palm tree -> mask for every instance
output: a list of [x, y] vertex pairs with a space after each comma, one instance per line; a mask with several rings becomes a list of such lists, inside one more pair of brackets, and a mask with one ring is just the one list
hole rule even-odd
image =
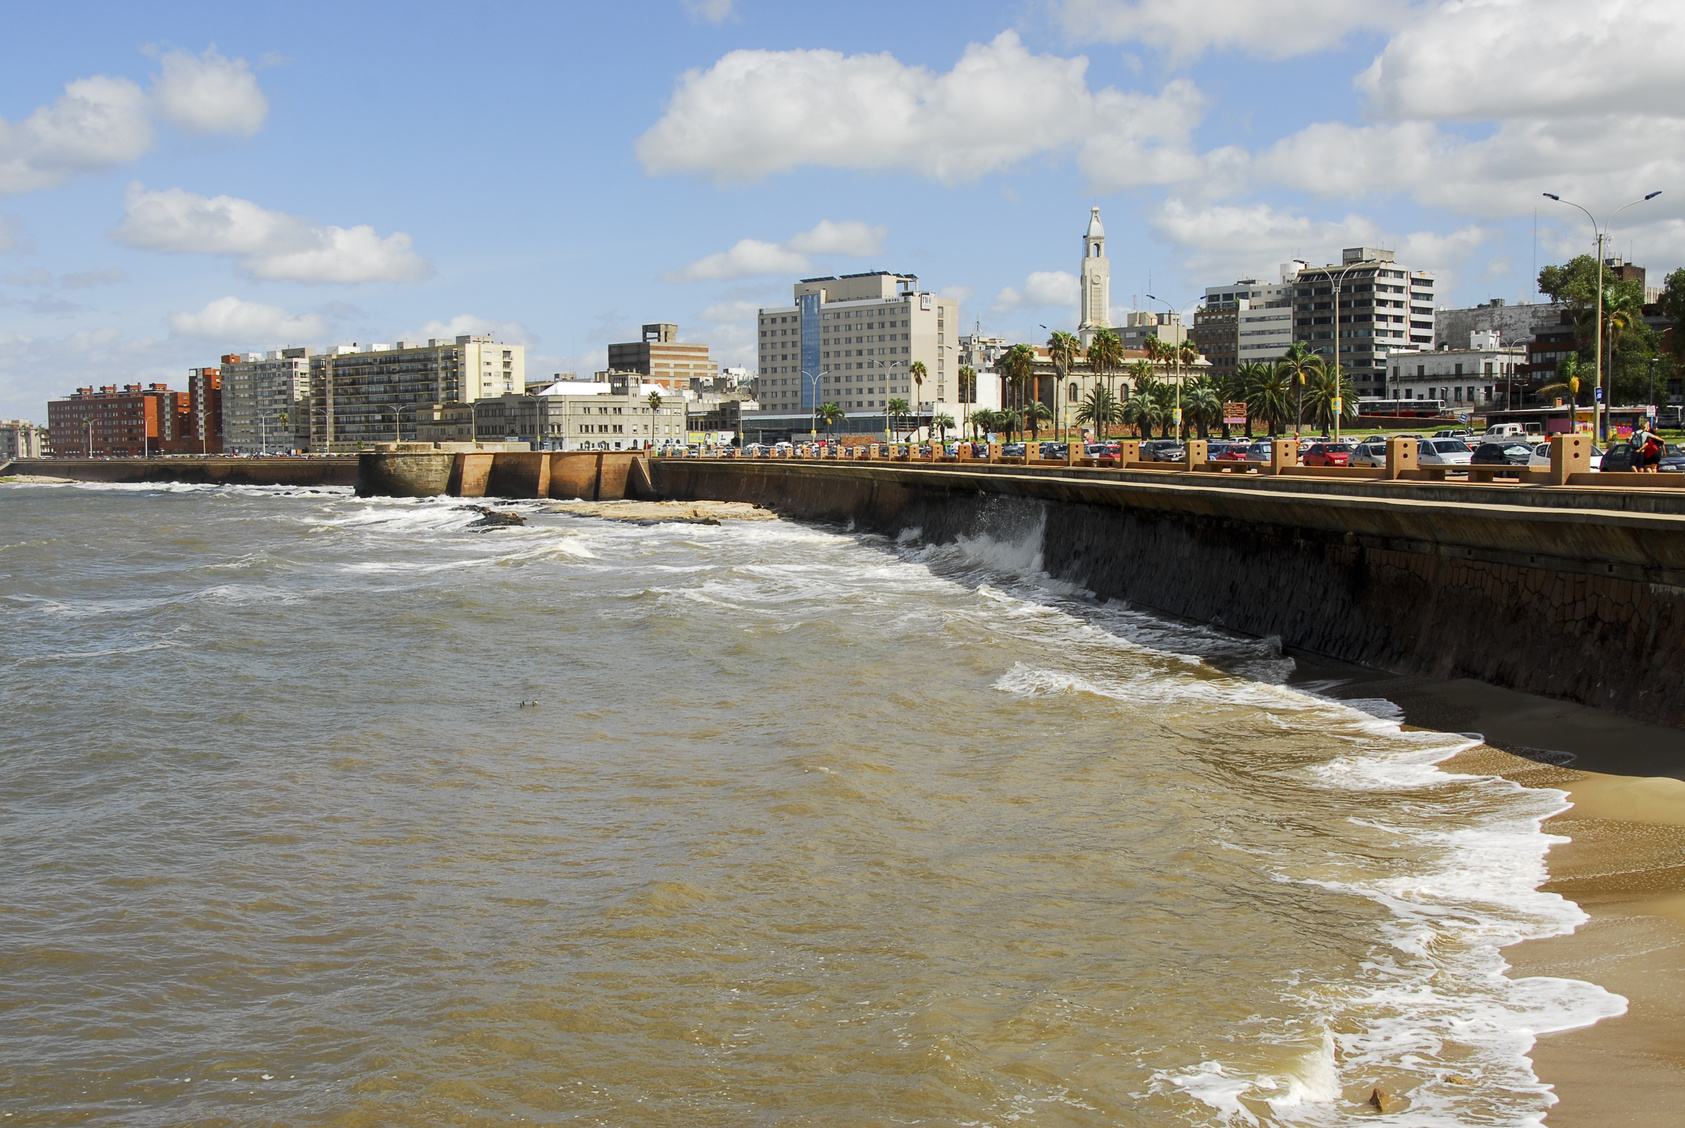
[[1108, 424], [1124, 422], [1122, 407], [1111, 392], [1097, 383], [1079, 405], [1074, 420], [1079, 424], [1094, 424], [1098, 441], [1106, 442]]
[[1291, 370], [1284, 362], [1264, 369], [1257, 382], [1248, 389], [1246, 401], [1249, 419], [1263, 422], [1270, 437], [1285, 429], [1285, 422], [1292, 413], [1292, 381]]
[[923, 362], [915, 360], [909, 367], [909, 373], [915, 385], [914, 409], [916, 418], [917, 405], [922, 402], [922, 385], [929, 372]]
[[[1080, 339], [1071, 333], [1063, 331], [1054, 331], [1047, 342], [1049, 357], [1061, 386], [1067, 381], [1073, 364], [1081, 349]], [[1059, 388], [1055, 388], [1055, 405], [1057, 406]]]
[[1032, 399], [1024, 408], [1023, 413], [1032, 434], [1032, 439], [1039, 439], [1039, 424], [1045, 421], [1051, 421], [1054, 417], [1053, 411], [1044, 403], [1037, 399]]
[[1201, 379], [1189, 386], [1183, 400], [1183, 407], [1190, 422], [1197, 425], [1201, 438], [1209, 438], [1211, 426], [1221, 419], [1223, 402], [1213, 381]]
[[940, 441], [945, 443], [947, 430], [956, 426], [954, 418], [949, 413], [940, 413], [933, 416], [931, 420], [931, 427], [940, 430]]
[[827, 402], [819, 405], [817, 409], [817, 417], [825, 424], [828, 439], [832, 437], [834, 424], [846, 418], [846, 414], [837, 402]]
[[962, 365], [958, 370], [958, 390], [959, 401], [962, 406], [962, 420], [967, 419], [971, 413], [970, 409], [976, 402], [976, 380], [977, 374], [974, 367], [967, 365]]
[[892, 441], [899, 441], [899, 430], [898, 423], [909, 412], [909, 402], [903, 398], [892, 398], [885, 403], [885, 410], [892, 427], [895, 437]]
[[1009, 387], [1016, 389], [1019, 393], [1017, 399], [1022, 402], [1034, 373], [1036, 359], [1034, 349], [1026, 344], [1016, 344], [1003, 355], [997, 363], [997, 367]]
[[[1179, 370], [1178, 391], [1179, 396], [1182, 385], [1186, 383], [1186, 372], [1180, 370], [1193, 367], [1202, 357], [1196, 342], [1190, 338], [1184, 338], [1179, 344], [1174, 347]], [[1186, 427], [1182, 428], [1183, 433], [1176, 437], [1185, 439]], [[1179, 398], [1178, 405], [1178, 414], [1182, 406]]]
[[1087, 357], [1090, 367], [1097, 379], [1106, 383], [1108, 392], [1112, 391], [1109, 379], [1110, 375], [1120, 367], [1123, 359], [1123, 346], [1117, 335], [1108, 329], [1097, 332], [1090, 341], [1087, 351]]
[[[1251, 361], [1237, 366], [1229, 394], [1232, 400], [1249, 403], [1253, 389], [1269, 376], [1272, 367], [1261, 362]], [[1249, 440], [1253, 437], [1252, 431], [1253, 417], [1248, 409], [1244, 433]]]
[[1292, 387], [1297, 399], [1295, 437], [1299, 436], [1303, 420], [1303, 398], [1305, 389], [1312, 376], [1323, 370], [1326, 366], [1320, 355], [1313, 353], [1304, 341], [1295, 341], [1277, 362], [1277, 369], [1283, 372]]
[[[1306, 395], [1309, 402], [1313, 427], [1326, 432], [1335, 427], [1340, 419], [1356, 418], [1357, 406], [1354, 387], [1348, 375], [1342, 373], [1337, 377], [1332, 370], [1324, 368], [1312, 374], [1306, 388]], [[1337, 396], [1343, 403], [1337, 419], [1332, 402]]]
[[646, 398], [651, 411], [654, 412], [659, 411], [663, 401], [663, 397], [659, 391], [651, 391]]

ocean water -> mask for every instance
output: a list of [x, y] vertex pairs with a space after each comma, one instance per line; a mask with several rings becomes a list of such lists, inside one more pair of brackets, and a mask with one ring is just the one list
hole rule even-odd
[[1585, 918], [1574, 904], [1538, 890], [1560, 795], [1437, 768], [1470, 737], [1401, 729], [1385, 701], [1356, 708], [1282, 685], [1292, 663], [1274, 646], [1104, 603], [1040, 573], [1033, 509], [1010, 513], [992, 533], [944, 547], [779, 521], [645, 526], [565, 515], [526, 502], [527, 528], [480, 530], [459, 502], [353, 498], [344, 490], [0, 485], [0, 1117], [6, 1124], [1345, 1125], [1377, 1084], [1408, 1102], [1389, 1122], [1413, 1125], [1533, 1125], [1553, 1100], [1526, 1057], [1536, 1035], [1621, 1013], [1625, 1001], [1587, 982], [1505, 976], [1503, 945], [1571, 930]]

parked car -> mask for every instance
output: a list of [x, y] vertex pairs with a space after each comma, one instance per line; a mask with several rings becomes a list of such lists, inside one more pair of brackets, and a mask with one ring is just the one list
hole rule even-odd
[[1223, 455], [1238, 445], [1244, 447], [1245, 444], [1238, 444], [1225, 440], [1213, 440], [1208, 443], [1207, 450], [1207, 461], [1220, 461]]
[[1349, 465], [1353, 449], [1350, 445], [1344, 443], [1320, 442], [1312, 445], [1302, 456], [1301, 461], [1307, 466], [1336, 466], [1341, 467]]
[[[1548, 470], [1551, 463], [1551, 449], [1549, 441], [1534, 446], [1528, 463], [1529, 469], [1540, 470]], [[1589, 461], [1593, 472], [1600, 470], [1605, 452], [1593, 444]]]
[[1348, 464], [1354, 466], [1381, 467], [1386, 466], [1386, 445], [1384, 441], [1366, 441], [1354, 447]]
[[1420, 442], [1418, 450], [1418, 464], [1423, 467], [1465, 467], [1471, 464], [1473, 453], [1468, 444], [1460, 438], [1445, 438], [1438, 437]]
[[1068, 458], [1068, 445], [1062, 442], [1044, 441], [1040, 443], [1039, 457], [1043, 459], [1056, 460], [1062, 460]]
[[[1600, 470], [1607, 472], [1631, 472], [1634, 468], [1634, 452], [1632, 444], [1628, 443], [1611, 444], [1611, 446], [1601, 460]], [[1676, 444], [1666, 443], [1658, 468], [1662, 472], [1685, 472], [1685, 450]]]
[[1519, 423], [1500, 423], [1488, 427], [1483, 437], [1487, 441], [1510, 438], [1517, 438], [1536, 443], [1543, 437], [1535, 424], [1530, 426]]
[[1436, 431], [1432, 437], [1435, 439], [1448, 438], [1456, 438], [1467, 439], [1472, 438], [1472, 431], [1467, 428], [1461, 428], [1459, 429], [1449, 429]]
[[1516, 437], [1482, 442], [1475, 450], [1471, 459], [1471, 465], [1495, 465], [1525, 467], [1529, 465], [1533, 452], [1532, 448], [1523, 440]]
[[1121, 447], [1119, 443], [1113, 442], [1105, 443], [1090, 443], [1085, 445], [1085, 452], [1089, 457], [1098, 458], [1119, 458], [1121, 453]]
[[1251, 462], [1269, 462], [1272, 444], [1270, 439], [1254, 441], [1245, 451], [1245, 460]]
[[1025, 444], [1021, 442], [1004, 444], [1001, 450], [1002, 456], [1009, 457], [1023, 457], [1025, 450]]
[[1141, 442], [1141, 461], [1177, 462], [1184, 458], [1184, 446], [1179, 440], [1158, 439]]
[[1221, 452], [1212, 455], [1212, 460], [1223, 462], [1239, 462], [1248, 460], [1248, 454], [1253, 444], [1245, 442], [1227, 443]]

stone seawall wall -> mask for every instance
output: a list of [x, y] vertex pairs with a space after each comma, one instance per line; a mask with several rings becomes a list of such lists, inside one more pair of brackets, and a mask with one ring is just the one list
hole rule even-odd
[[1399, 672], [1440, 678], [1463, 677], [1610, 709], [1685, 728], [1685, 514], [1643, 510], [1676, 505], [1564, 492], [1560, 507], [1539, 491], [1395, 487], [1371, 493], [1312, 485], [1232, 486], [1190, 480], [1206, 475], [1141, 475], [1131, 480], [938, 468], [657, 460], [653, 480], [664, 497], [752, 501], [794, 516], [897, 534], [913, 528], [932, 542], [967, 536], [1038, 536], [1045, 571], [1107, 597], [1258, 636], [1277, 636], [1289, 647]]
[[418, 451], [368, 453], [360, 455], [355, 481], [359, 496], [425, 496], [446, 495], [464, 497], [615, 500], [652, 497], [647, 457], [638, 452], [537, 452], [515, 451], [450, 453]]
[[11, 464], [10, 473], [65, 478], [80, 481], [120, 483], [175, 482], [202, 484], [310, 486], [354, 486], [358, 465], [356, 457], [288, 458], [168, 458], [148, 459], [61, 459], [19, 460]]

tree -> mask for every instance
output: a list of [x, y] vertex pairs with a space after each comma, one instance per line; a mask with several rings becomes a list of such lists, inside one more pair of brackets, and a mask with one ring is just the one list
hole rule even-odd
[[909, 402], [903, 398], [890, 398], [885, 405], [885, 410], [891, 425], [895, 439], [899, 440], [899, 422], [909, 412]]
[[931, 426], [940, 432], [940, 441], [945, 443], [947, 431], [956, 426], [953, 416], [947, 413], [940, 413], [932, 416]]
[[1333, 402], [1336, 397], [1341, 398], [1342, 402], [1339, 419], [1355, 420], [1357, 415], [1357, 404], [1354, 387], [1348, 375], [1342, 371], [1337, 378], [1332, 369], [1322, 368], [1311, 373], [1305, 389], [1306, 402], [1310, 410], [1313, 428], [1327, 432], [1335, 425], [1336, 419]]
[[1071, 333], [1063, 331], [1054, 331], [1047, 342], [1050, 360], [1055, 370], [1058, 386], [1055, 390], [1055, 406], [1057, 406], [1059, 389], [1067, 382], [1073, 365], [1081, 350], [1081, 340]]
[[1079, 404], [1075, 419], [1078, 424], [1094, 424], [1097, 440], [1103, 443], [1107, 440], [1109, 424], [1124, 422], [1122, 408], [1111, 391], [1096, 383]]
[[1120, 339], [1110, 329], [1098, 331], [1091, 340], [1087, 350], [1088, 363], [1097, 380], [1105, 383], [1108, 391], [1113, 391], [1109, 377], [1122, 366], [1124, 350]]
[[[1610, 389], [1611, 403], [1632, 402], [1646, 396], [1649, 361], [1660, 349], [1655, 333], [1642, 321], [1643, 287], [1636, 279], [1618, 280], [1602, 271], [1603, 345], [1602, 367]], [[1575, 322], [1578, 351], [1584, 367], [1596, 369], [1597, 309], [1599, 270], [1595, 257], [1582, 254], [1559, 266], [1546, 266], [1539, 273], [1539, 289], [1554, 300], [1567, 304]], [[1685, 300], [1685, 275], [1676, 289]], [[1669, 276], [1669, 284], [1679, 272]]]
[[1017, 391], [1016, 401], [1021, 403], [1033, 377], [1036, 358], [1034, 349], [1026, 344], [1015, 344], [997, 361], [997, 370], [1000, 371], [1007, 386]]
[[827, 402], [818, 406], [817, 413], [819, 420], [825, 424], [828, 439], [832, 434], [834, 424], [846, 418], [846, 414], [837, 402]]
[[[1295, 402], [1295, 436], [1299, 433], [1303, 420], [1303, 401], [1305, 389], [1312, 376], [1323, 370], [1325, 366], [1321, 357], [1311, 351], [1304, 341], [1295, 341], [1277, 362], [1276, 369], [1285, 376], [1290, 386]], [[1272, 427], [1272, 437], [1275, 432]]]
[[1023, 408], [1023, 415], [1031, 431], [1033, 439], [1039, 439], [1039, 426], [1042, 422], [1051, 421], [1054, 417], [1052, 410], [1044, 403], [1037, 399], [1033, 399]]
[[1247, 404], [1249, 420], [1262, 422], [1272, 438], [1285, 428], [1285, 423], [1293, 411], [1293, 387], [1291, 369], [1284, 360], [1276, 365], [1265, 368], [1255, 384], [1248, 389]]
[[652, 413], [658, 412], [662, 405], [663, 397], [659, 391], [651, 391], [647, 397], [647, 402]]
[[1209, 438], [1211, 426], [1221, 423], [1223, 402], [1213, 381], [1202, 379], [1196, 381], [1187, 388], [1183, 398], [1183, 408], [1190, 423], [1197, 424], [1201, 438]]
[[[1229, 393], [1230, 401], [1250, 403], [1250, 397], [1253, 389], [1270, 375], [1271, 366], [1254, 361], [1237, 366]], [[1245, 427], [1246, 438], [1252, 438], [1253, 415], [1248, 409]]]
[[916, 389], [914, 401], [915, 419], [918, 404], [922, 403], [922, 385], [929, 372], [922, 361], [915, 360], [909, 367], [909, 373], [913, 380]]

